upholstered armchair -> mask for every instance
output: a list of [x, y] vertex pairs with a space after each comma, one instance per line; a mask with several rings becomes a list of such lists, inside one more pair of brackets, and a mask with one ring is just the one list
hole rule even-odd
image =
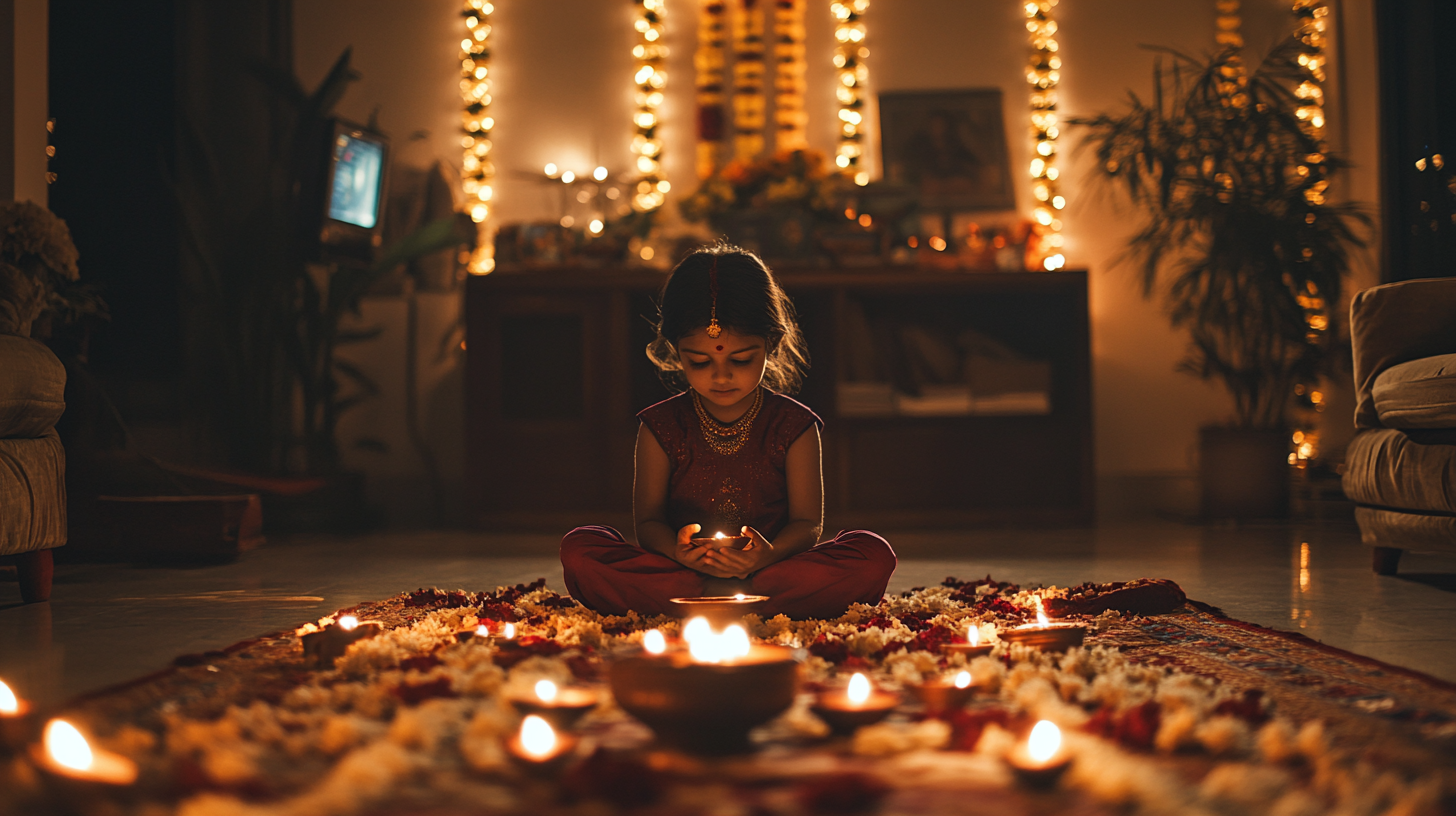
[[1405, 550], [1456, 552], [1456, 278], [1414, 280], [1379, 286], [1357, 293], [1351, 304], [1351, 323], [1357, 403], [1355, 418], [1357, 433], [1347, 449], [1343, 489], [1354, 503], [1363, 541], [1373, 547], [1373, 568], [1379, 574], [1394, 574]]
[[67, 527], [64, 450], [54, 427], [63, 412], [66, 375], [63, 365], [46, 346], [28, 337], [0, 333], [0, 556], [16, 556], [22, 599], [29, 604], [49, 599], [53, 564], [51, 549], [67, 543]]

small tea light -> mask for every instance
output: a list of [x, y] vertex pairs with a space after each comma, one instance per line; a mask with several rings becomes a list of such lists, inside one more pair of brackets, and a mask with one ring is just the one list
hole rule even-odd
[[509, 698], [512, 705], [522, 714], [539, 716], [553, 723], [560, 728], [568, 728], [597, 705], [599, 698], [596, 692], [589, 689], [573, 687], [562, 688], [552, 681], [544, 679], [535, 684], [532, 695]]
[[642, 641], [642, 647], [645, 652], [652, 655], [661, 655], [666, 651], [667, 647], [666, 639], [661, 631], [657, 629], [651, 629], [644, 633]]
[[1071, 762], [1071, 756], [1062, 749], [1062, 738], [1060, 730], [1054, 723], [1041, 719], [1033, 728], [1026, 742], [1017, 746], [1007, 755], [1006, 760], [1019, 780], [1028, 787], [1043, 789], [1054, 787]]
[[942, 676], [911, 687], [928, 713], [938, 713], [962, 708], [974, 695], [976, 691], [969, 672], [963, 670], [952, 676]]
[[973, 623], [967, 627], [966, 638], [965, 642], [956, 642], [945, 644], [942, 648], [943, 652], [950, 654], [962, 654], [969, 658], [990, 654], [994, 648], [992, 644], [981, 644], [979, 626]]
[[462, 643], [477, 639], [485, 640], [490, 638], [490, 630], [488, 626], [484, 624], [479, 624], [473, 629], [465, 629], [456, 633], [456, 640]]
[[1070, 623], [1051, 623], [1045, 615], [1040, 598], [1035, 596], [1037, 622], [1001, 632], [999, 636], [1004, 640], [1048, 651], [1061, 651], [1084, 644], [1086, 627], [1080, 624]]
[[768, 596], [737, 593], [733, 595], [672, 598], [670, 601], [677, 615], [686, 618], [704, 618], [709, 622], [721, 626], [740, 621], [744, 615], [761, 611], [770, 599]]
[[37, 766], [46, 773], [77, 782], [105, 786], [121, 787], [133, 784], [138, 776], [138, 768], [134, 762], [117, 754], [92, 747], [78, 729], [65, 720], [53, 719], [46, 725], [42, 745], [32, 746], [32, 756]]
[[530, 715], [525, 717], [519, 730], [507, 743], [508, 752], [527, 770], [550, 769], [560, 764], [577, 746], [577, 738], [569, 734], [558, 734], [546, 719], [537, 715]]
[[814, 713], [838, 733], [849, 733], [860, 727], [878, 722], [888, 716], [900, 702], [898, 695], [875, 689], [864, 674], [856, 672], [851, 678], [846, 689], [824, 691], [817, 696], [812, 708]]
[[333, 623], [321, 630], [301, 635], [303, 651], [306, 660], [321, 665], [332, 665], [335, 660], [346, 652], [349, 646], [358, 641], [377, 636], [383, 632], [383, 624], [375, 621], [360, 621], [356, 616], [346, 615], [340, 617]]
[[34, 736], [35, 719], [32, 706], [17, 696], [5, 682], [0, 681], [0, 754], [15, 751], [30, 743]]

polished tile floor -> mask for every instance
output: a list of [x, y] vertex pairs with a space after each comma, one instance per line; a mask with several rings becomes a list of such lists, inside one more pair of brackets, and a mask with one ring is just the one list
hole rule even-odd
[[[347, 538], [317, 536], [277, 539], [233, 564], [189, 569], [88, 564], [60, 565], [51, 603], [21, 606], [16, 584], [0, 582], [0, 675], [27, 696], [48, 703], [161, 669], [177, 654], [221, 648], [244, 638], [292, 626], [344, 606], [424, 586], [481, 589], [545, 577], [553, 588], [563, 589], [553, 536], [455, 532], [387, 532]], [[1456, 557], [1408, 554], [1397, 577], [1378, 577], [1369, 570], [1369, 552], [1349, 525], [1202, 528], [1169, 522], [1136, 522], [1072, 530], [997, 530], [886, 533], [902, 559], [890, 587], [897, 591], [954, 577], [992, 576], [1025, 584], [1066, 585], [1086, 580], [1108, 581], [1146, 576], [1174, 578], [1192, 596], [1243, 620], [1300, 632], [1328, 644], [1456, 681]]]

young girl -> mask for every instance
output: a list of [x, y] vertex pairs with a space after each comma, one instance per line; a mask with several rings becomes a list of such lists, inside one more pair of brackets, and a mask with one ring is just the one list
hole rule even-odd
[[[740, 249], [721, 245], [697, 250], [676, 266], [662, 291], [656, 338], [647, 354], [668, 379], [687, 390], [639, 413], [634, 490], [635, 546], [610, 527], [580, 527], [565, 536], [561, 549], [565, 583], [574, 598], [601, 613], [672, 613], [670, 598], [723, 593], [726, 581], [738, 581], [733, 590], [770, 597], [764, 617], [781, 613], [797, 618], [840, 616], [852, 602], [878, 603], [897, 562], [886, 540], [868, 531], [843, 532], [820, 544], [823, 522], [820, 419], [805, 406], [777, 392], [797, 390], [808, 357], [788, 299], [759, 257]], [[750, 537], [742, 550], [696, 546], [691, 539], [720, 533]]]

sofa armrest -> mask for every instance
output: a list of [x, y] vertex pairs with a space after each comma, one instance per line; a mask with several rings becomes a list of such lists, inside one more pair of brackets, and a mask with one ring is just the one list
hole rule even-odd
[[1358, 292], [1351, 301], [1350, 325], [1356, 392], [1355, 424], [1357, 428], [1382, 428], [1372, 394], [1375, 379], [1386, 369], [1407, 361], [1443, 354], [1456, 353], [1456, 278], [1412, 280], [1378, 286]]
[[52, 431], [43, 437], [31, 439], [0, 439], [0, 555], [9, 555], [62, 546], [67, 542], [67, 509], [65, 479], [65, 453], [57, 434]]

